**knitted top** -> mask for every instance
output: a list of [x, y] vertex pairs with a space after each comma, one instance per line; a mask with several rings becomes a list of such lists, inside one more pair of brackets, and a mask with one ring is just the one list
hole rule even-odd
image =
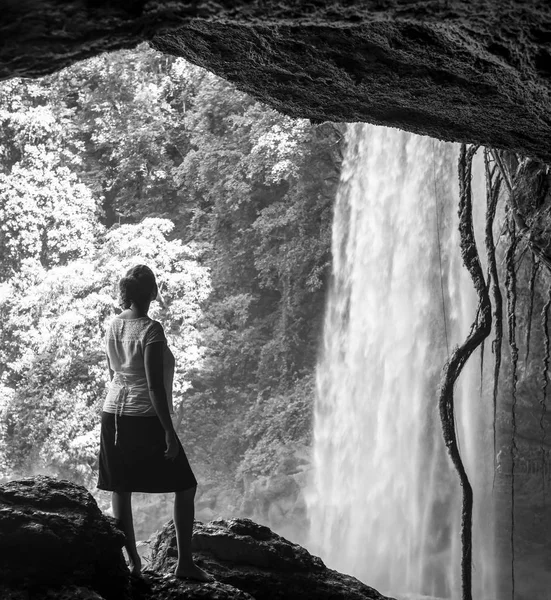
[[168, 403], [169, 411], [173, 413], [172, 400], [172, 384], [175, 366], [173, 354], [168, 348], [162, 324], [146, 316], [134, 319], [124, 319], [116, 316], [111, 322], [106, 333], [105, 344], [110, 367], [114, 372], [103, 407], [105, 412], [121, 415], [144, 416], [152, 416], [156, 414], [150, 398], [144, 363], [144, 353], [146, 345], [157, 342], [164, 342], [163, 369], [163, 376]]

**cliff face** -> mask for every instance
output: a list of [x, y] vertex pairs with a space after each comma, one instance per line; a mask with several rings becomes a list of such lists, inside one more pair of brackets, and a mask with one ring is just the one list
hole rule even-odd
[[551, 132], [551, 4], [543, 0], [528, 2], [517, 0], [435, 2], [400, 0], [281, 2], [273, 0], [248, 2], [227, 0], [195, 2], [120, 0], [113, 2], [74, 1], [65, 3], [28, 1], [2, 3], [0, 77], [39, 76], [100, 52], [133, 46], [147, 39], [164, 52], [174, 53], [217, 73], [257, 98], [292, 116], [335, 121], [363, 121], [393, 126], [449, 140], [478, 142], [551, 161], [551, 150], [547, 141]]
[[196, 561], [216, 577], [216, 582], [203, 584], [177, 579], [172, 575], [177, 555], [174, 527], [170, 522], [151, 542], [151, 563], [143, 578], [130, 577], [121, 550], [124, 540], [113, 519], [103, 515], [91, 495], [83, 488], [69, 482], [41, 476], [0, 485], [0, 597], [4, 600], [61, 600], [151, 600], [161, 598], [175, 600], [275, 600], [282, 597], [318, 600], [391, 600], [352, 577], [327, 569], [320, 559], [311, 555], [303, 548], [246, 519], [220, 520], [207, 524], [195, 523], [192, 547]]

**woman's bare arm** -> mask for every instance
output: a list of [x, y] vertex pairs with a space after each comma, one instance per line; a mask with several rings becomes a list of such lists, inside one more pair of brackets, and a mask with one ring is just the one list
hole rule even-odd
[[168, 406], [167, 397], [164, 385], [163, 368], [163, 362], [164, 342], [160, 341], [146, 345], [144, 352], [144, 362], [150, 397], [152, 404], [159, 419], [166, 433], [174, 432], [174, 429]]
[[110, 381], [112, 381], [114, 376], [114, 372], [111, 366], [110, 362], [109, 357], [110, 356], [106, 355], [108, 368], [109, 373]]

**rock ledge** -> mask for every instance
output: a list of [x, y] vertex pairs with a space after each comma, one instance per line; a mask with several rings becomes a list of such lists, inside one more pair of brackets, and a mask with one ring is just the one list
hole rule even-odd
[[102, 514], [92, 496], [83, 488], [71, 482], [41, 476], [0, 484], [0, 599], [5, 600], [188, 600], [202, 599], [223, 600], [272, 600], [284, 598], [307, 600], [389, 600], [354, 578], [326, 568], [322, 561], [301, 547], [277, 535], [268, 528], [247, 519], [216, 520], [205, 524], [196, 521], [192, 545], [196, 561], [216, 577], [216, 582], [205, 584], [176, 579], [173, 575], [177, 554], [174, 526], [171, 521], [150, 541], [152, 552], [150, 567], [140, 579], [130, 577], [122, 553], [124, 536], [117, 528], [114, 520]]

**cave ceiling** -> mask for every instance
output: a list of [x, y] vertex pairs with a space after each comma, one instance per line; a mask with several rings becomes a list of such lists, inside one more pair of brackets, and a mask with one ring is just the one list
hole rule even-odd
[[197, 1], [193, 2], [116, 0], [111, 2], [96, 0], [72, 2], [21, 0], [0, 3], [0, 80], [16, 76], [39, 77], [101, 52], [133, 47], [146, 40], [159, 50], [182, 57], [208, 69], [281, 112], [318, 121], [360, 121], [393, 126], [447, 140], [474, 142], [511, 150], [551, 162], [551, 2], [523, 0], [484, 1], [402, 0], [359, 1], [333, 0]]

